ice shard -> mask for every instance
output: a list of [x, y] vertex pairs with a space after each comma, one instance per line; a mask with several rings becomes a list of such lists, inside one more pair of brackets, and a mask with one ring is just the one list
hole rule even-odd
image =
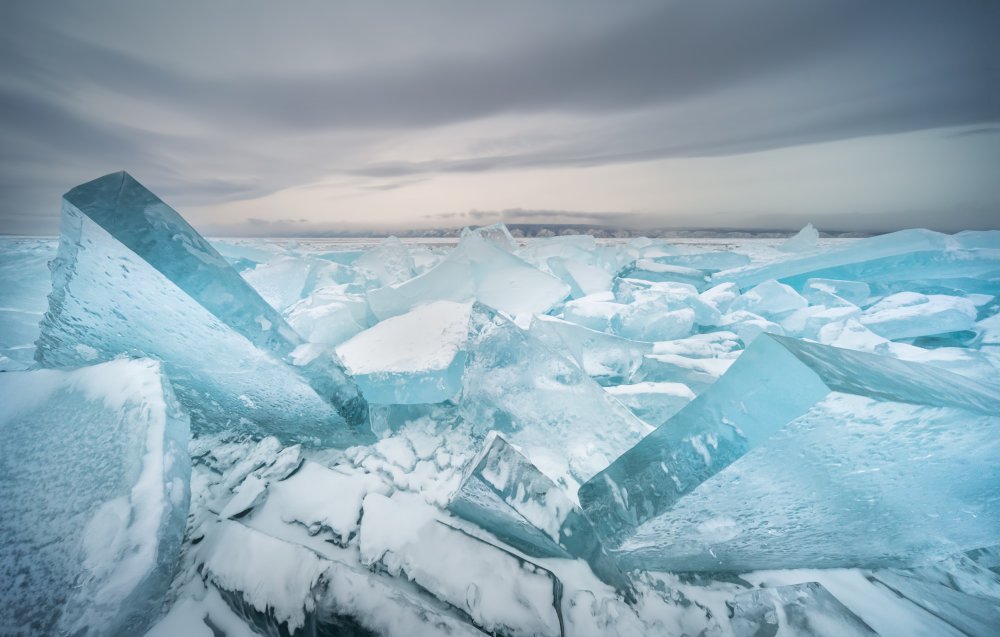
[[360, 292], [363, 288], [364, 278], [363, 273], [354, 269], [310, 256], [279, 255], [242, 272], [242, 276], [266, 302], [286, 315], [289, 308], [301, 300], [306, 298], [318, 289], [325, 286], [336, 286]]
[[730, 312], [747, 311], [773, 320], [777, 320], [791, 313], [808, 305], [808, 301], [788, 286], [772, 280], [768, 280], [750, 289], [733, 302], [729, 308]]
[[639, 259], [619, 273], [619, 278], [629, 278], [654, 282], [668, 282], [683, 283], [692, 285], [700, 291], [706, 289], [710, 280], [710, 272], [702, 269], [660, 262], [653, 259]]
[[336, 351], [370, 402], [382, 404], [422, 404], [437, 403], [454, 398], [461, 390], [466, 357], [465, 351], [472, 304], [449, 301], [435, 301], [417, 307], [407, 313], [389, 318], [358, 334], [338, 347]]
[[484, 434], [495, 429], [521, 449], [531, 462], [574, 497], [579, 484], [588, 479], [641, 439], [651, 429], [604, 390], [575, 364], [547, 347], [511, 322], [483, 305], [476, 304], [471, 315], [467, 361], [459, 407], [465, 419]]
[[262, 434], [274, 433], [287, 440], [347, 444], [368, 439], [367, 404], [332, 353], [301, 356], [301, 338], [181, 216], [127, 174], [115, 173], [74, 188], [64, 196], [59, 252], [52, 266], [53, 288], [37, 345], [36, 360], [46, 367], [72, 366], [114, 358], [122, 354], [160, 358], [181, 402], [186, 406], [197, 430], [213, 430], [231, 426]]
[[606, 547], [626, 563], [670, 570], [728, 571], [768, 568], [859, 566], [903, 566], [960, 550], [995, 543], [1000, 537], [1000, 469], [994, 459], [1000, 451], [1000, 389], [932, 366], [762, 334], [718, 382], [580, 489], [581, 506], [605, 538]]
[[617, 302], [611, 292], [590, 295], [566, 302], [562, 309], [562, 316], [563, 320], [600, 332], [610, 333], [614, 331], [612, 324], [616, 316], [626, 308], [627, 304]]
[[521, 314], [544, 313], [566, 298], [570, 293], [570, 286], [550, 274], [541, 271], [476, 233], [470, 233], [463, 236], [458, 246], [442, 261], [426, 272], [407, 281], [372, 290], [367, 294], [371, 310], [380, 320], [406, 312], [418, 305], [436, 300], [448, 300], [462, 302], [475, 300], [513, 316]]
[[654, 382], [647, 381], [636, 383], [605, 387], [607, 391], [625, 405], [644, 421], [655, 426], [661, 425], [696, 397], [692, 389], [683, 383], [673, 382]]
[[891, 295], [870, 306], [860, 317], [860, 323], [878, 335], [891, 340], [954, 332], [971, 329], [976, 320], [977, 310], [972, 301], [962, 297], [936, 294], [928, 295], [911, 292], [904, 292]]
[[483, 226], [476, 228], [471, 228], [467, 227], [462, 230], [461, 237], [463, 238], [470, 235], [474, 235], [483, 239], [491, 243], [502, 250], [509, 252], [514, 252], [517, 247], [517, 243], [504, 223], [497, 223], [487, 226]]
[[336, 346], [362, 331], [369, 326], [369, 314], [367, 302], [364, 295], [348, 293], [343, 286], [327, 286], [316, 290], [287, 309], [285, 315], [290, 325], [310, 343], [319, 343]]
[[875, 637], [879, 634], [816, 581], [801, 584], [757, 589], [739, 594], [729, 605], [731, 617], [730, 623], [735, 637], [757, 637], [774, 636], [779, 634], [800, 637]]
[[566, 352], [590, 376], [603, 385], [628, 383], [643, 362], [643, 356], [652, 351], [652, 343], [634, 341], [613, 335], [593, 330], [558, 318], [542, 315], [533, 317], [529, 330], [532, 335], [556, 351]]
[[367, 251], [352, 263], [354, 267], [371, 273], [382, 286], [402, 283], [416, 275], [414, 261], [407, 248], [397, 237], [390, 236], [375, 247]]
[[636, 378], [646, 382], [654, 382], [681, 383], [687, 386], [696, 393], [699, 393], [714, 383], [733, 363], [734, 358], [716, 358], [690, 357], [682, 355], [663, 353], [654, 353], [645, 356]]
[[[630, 322], [640, 325], [648, 321], [654, 323], [662, 312], [693, 312], [693, 321], [701, 325], [717, 325], [722, 314], [713, 305], [702, 300], [696, 288], [690, 284], [671, 282], [655, 282], [624, 278], [617, 278], [613, 284], [613, 292], [616, 302], [630, 306], [618, 312], [618, 316], [612, 319], [612, 326], [616, 329], [628, 329]], [[673, 340], [675, 336], [658, 340]], [[647, 314], [651, 316], [647, 319], [640, 318]]]
[[187, 452], [189, 425], [156, 361], [148, 360], [116, 360], [71, 371], [45, 370], [0, 373], [0, 516], [0, 630], [3, 634], [140, 635], [157, 616], [171, 580], [185, 530], [189, 499], [190, 460]]
[[791, 237], [778, 246], [778, 249], [787, 252], [806, 252], [815, 250], [818, 245], [819, 233], [815, 227], [810, 223], [805, 226], [795, 235]]
[[481, 452], [467, 466], [460, 486], [447, 505], [450, 512], [475, 524], [510, 545], [533, 557], [581, 558], [588, 562], [597, 576], [626, 595], [631, 595], [631, 585], [608, 555], [592, 526], [580, 509], [561, 489], [500, 436], [493, 434], [488, 437]]
[[859, 306], [865, 305], [871, 293], [869, 286], [862, 281], [850, 281], [815, 278], [806, 281], [803, 287], [803, 294], [812, 304], [819, 305], [832, 306], [847, 303]]
[[590, 259], [583, 259], [556, 257], [551, 257], [546, 264], [547, 269], [570, 286], [572, 298], [581, 298], [588, 295], [607, 291], [612, 287], [613, 275], [605, 268], [590, 262]]
[[921, 229], [910, 229], [860, 240], [849, 244], [776, 262], [749, 266], [721, 272], [712, 277], [713, 282], [734, 282], [745, 290], [771, 278], [801, 290], [809, 278], [820, 278], [859, 281], [891, 287], [895, 283], [902, 282], [930, 284], [948, 282], [970, 292], [996, 292], [1000, 278], [1000, 232], [964, 232], [952, 236]]
[[1000, 624], [1000, 597], [981, 594], [971, 594], [957, 589], [951, 579], [943, 583], [930, 581], [903, 570], [887, 569], [873, 572], [869, 577], [872, 582], [887, 588], [893, 593], [909, 601], [968, 635], [979, 637], [990, 637], [995, 635]]

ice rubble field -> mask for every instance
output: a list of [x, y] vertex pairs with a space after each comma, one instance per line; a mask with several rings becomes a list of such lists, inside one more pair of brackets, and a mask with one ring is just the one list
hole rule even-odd
[[910, 230], [859, 240], [819, 240], [810, 226], [788, 241], [597, 241], [585, 235], [516, 241], [502, 225], [464, 232], [459, 242], [205, 240], [176, 212], [123, 172], [76, 187], [64, 196], [60, 240], [7, 238], [0, 241], [0, 630], [2, 635], [698, 635], [1000, 635], [1000, 233]]

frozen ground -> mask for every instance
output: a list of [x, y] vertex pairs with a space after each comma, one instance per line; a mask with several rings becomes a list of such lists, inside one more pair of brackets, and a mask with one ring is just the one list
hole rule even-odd
[[[50, 461], [35, 443], [30, 460], [40, 473], [114, 471], [115, 488], [90, 486], [82, 500], [64, 492], [17, 498], [1, 525], [5, 573], [33, 564], [31, 525], [61, 530], [36, 553], [69, 565], [54, 575], [42, 568], [0, 582], [0, 634], [31, 634], [85, 624], [96, 634], [203, 635], [928, 635], [996, 635], [1000, 628], [1000, 524], [1000, 395], [995, 376], [1000, 363], [1000, 240], [994, 232], [946, 236], [919, 230], [862, 240], [696, 239], [595, 240], [583, 236], [516, 240], [498, 226], [450, 240], [217, 239], [210, 244], [250, 287], [229, 283], [227, 308], [211, 307], [217, 274], [170, 275], [144, 247], [125, 248], [131, 236], [71, 212], [75, 245], [44, 238], [0, 238], [0, 422], [10, 443], [0, 453], [0, 494], [17, 487], [31, 425], [60, 433]], [[324, 421], [320, 406], [304, 411], [286, 396], [317, 396], [328, 397], [343, 416]], [[245, 324], [234, 316], [258, 295], [275, 311]], [[348, 393], [355, 381], [368, 402], [362, 427], [352, 421]], [[188, 511], [182, 544], [157, 528]], [[346, 368], [348, 384], [323, 383], [322, 361]], [[87, 430], [86, 458], [74, 459], [67, 432]], [[47, 619], [25, 610], [24, 590], [44, 599]], [[97, 440], [120, 429], [140, 438], [105, 448]], [[161, 450], [187, 438], [191, 465]], [[157, 357], [129, 371], [101, 360]], [[96, 591], [90, 603], [62, 589], [84, 583]], [[145, 383], [106, 380], [111, 373], [134, 374]], [[211, 255], [190, 234], [190, 254]], [[175, 316], [165, 310], [182, 299], [191, 306]], [[39, 367], [80, 367], [74, 372], [31, 371]], [[147, 609], [138, 620], [123, 607]]]

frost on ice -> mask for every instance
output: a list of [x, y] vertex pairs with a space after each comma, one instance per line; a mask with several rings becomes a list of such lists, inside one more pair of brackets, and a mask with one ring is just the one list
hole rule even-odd
[[0, 452], [0, 632], [6, 634], [141, 634], [155, 620], [173, 575], [184, 532], [189, 496], [188, 419], [178, 406], [157, 362], [149, 360], [118, 360], [69, 371], [46, 370], [0, 373], [0, 430], [5, 436]]
[[0, 426], [6, 435], [0, 455], [0, 633], [200, 635], [810, 635], [993, 635], [1000, 620], [1000, 471], [999, 466], [1000, 236], [992, 232], [939, 233], [911, 230], [860, 240], [828, 240], [810, 226], [786, 242], [758, 238], [601, 240], [581, 235], [518, 240], [502, 224], [464, 231], [457, 241], [205, 240], [163, 202], [122, 172], [77, 187], [65, 195], [60, 241], [0, 238]]

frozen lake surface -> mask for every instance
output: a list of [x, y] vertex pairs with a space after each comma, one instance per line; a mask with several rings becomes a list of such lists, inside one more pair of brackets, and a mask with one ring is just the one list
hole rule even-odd
[[823, 635], [989, 635], [1000, 625], [1000, 387], [995, 383], [1000, 360], [1000, 238], [991, 232], [950, 235], [914, 230], [865, 239], [818, 239], [809, 227], [792, 240], [740, 238], [597, 239], [581, 235], [518, 240], [498, 225], [450, 239], [213, 239], [207, 242], [137, 184], [149, 226], [100, 215], [101, 191], [70, 191], [61, 238], [0, 238], [0, 421], [8, 441], [0, 453], [0, 633], [184, 634]]

